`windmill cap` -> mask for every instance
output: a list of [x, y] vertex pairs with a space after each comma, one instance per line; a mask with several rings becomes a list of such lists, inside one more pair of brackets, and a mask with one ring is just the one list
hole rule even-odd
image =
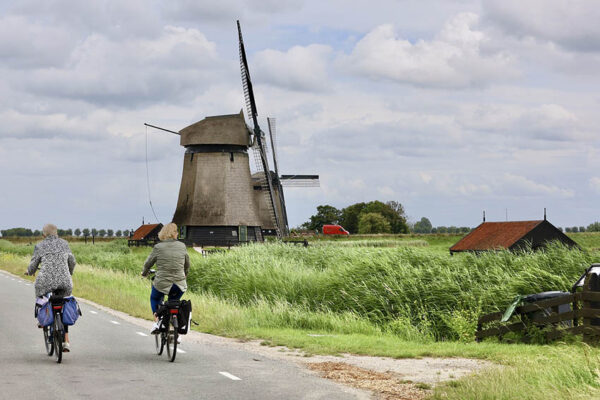
[[242, 113], [235, 114], [212, 116], [208, 117], [185, 128], [180, 131], [180, 145], [184, 146], [201, 145], [232, 145], [249, 146], [249, 136], [247, 127]]

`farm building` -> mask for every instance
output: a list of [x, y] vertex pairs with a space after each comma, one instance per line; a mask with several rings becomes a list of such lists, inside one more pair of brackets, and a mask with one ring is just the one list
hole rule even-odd
[[139, 227], [128, 240], [128, 246], [151, 246], [155, 244], [159, 241], [158, 236], [159, 231], [163, 228], [163, 224], [159, 223], [160, 224], [144, 224]]
[[559, 241], [570, 247], [579, 247], [576, 243], [545, 219], [544, 220], [526, 221], [490, 222], [484, 222], [460, 240], [450, 248], [450, 254], [458, 252], [477, 252], [503, 250], [509, 250], [513, 251], [529, 247], [535, 250], [544, 247], [548, 242], [555, 241]]

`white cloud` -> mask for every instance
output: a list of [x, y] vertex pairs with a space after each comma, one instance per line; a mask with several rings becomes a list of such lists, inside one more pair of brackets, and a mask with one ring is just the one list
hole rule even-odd
[[524, 138], [555, 141], [572, 141], [585, 139], [587, 135], [582, 131], [580, 119], [572, 112], [559, 104], [543, 104], [531, 107], [511, 104], [482, 104], [476, 105], [463, 106], [457, 121], [463, 128], [474, 130], [499, 133], [504, 135]]
[[589, 185], [591, 189], [595, 192], [600, 194], [600, 178], [598, 177], [593, 177], [589, 179]]
[[116, 40], [97, 34], [89, 36], [74, 48], [64, 68], [45, 68], [26, 73], [14, 73], [20, 79], [15, 84], [35, 93], [70, 98], [97, 104], [117, 104], [123, 107], [135, 107], [141, 104], [185, 98], [199, 93], [208, 82], [215, 77], [215, 71], [222, 66], [216, 54], [216, 45], [197, 30], [166, 26], [159, 37], [152, 39], [136, 39]]
[[530, 195], [539, 196], [539, 195], [555, 197], [571, 198], [575, 196], [575, 191], [571, 189], [565, 189], [552, 185], [542, 184], [522, 176], [508, 173], [503, 174], [503, 185], [506, 191], [518, 196], [526, 196]]
[[431, 182], [432, 178], [433, 177], [429, 174], [424, 172], [420, 172], [419, 175], [423, 182], [427, 184], [427, 183]]
[[253, 60], [251, 69], [252, 73], [256, 72], [257, 80], [290, 89], [294, 90], [315, 91], [319, 92], [327, 89], [330, 85], [327, 72], [329, 57], [332, 51], [331, 47], [323, 45], [313, 44], [305, 47], [295, 46], [285, 52], [269, 49], [258, 52]]
[[394, 189], [389, 186], [384, 186], [382, 187], [378, 187], [377, 190], [380, 195], [383, 196], [384, 199], [390, 199], [395, 197], [396, 193]]
[[529, 0], [525, 3], [519, 0], [491, 0], [482, 2], [485, 17], [503, 29], [506, 34], [524, 37], [530, 37], [542, 41], [550, 41], [558, 44], [567, 49], [579, 51], [600, 51], [600, 8], [596, 0], [576, 0], [572, 1], [556, 0]]
[[484, 32], [476, 29], [479, 19], [477, 15], [472, 13], [462, 13], [449, 20], [435, 38], [429, 41], [420, 39], [415, 43], [398, 37], [393, 26], [388, 24], [379, 26], [371, 31], [357, 43], [349, 57], [344, 57], [339, 63], [349, 64], [352, 71], [377, 79], [387, 79], [427, 87], [460, 88], [482, 85], [494, 80], [510, 78], [514, 76], [513, 57], [508, 52], [489, 49], [485, 46], [489, 39]]

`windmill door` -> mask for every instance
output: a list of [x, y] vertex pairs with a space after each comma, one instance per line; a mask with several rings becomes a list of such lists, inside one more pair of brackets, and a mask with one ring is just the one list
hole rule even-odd
[[248, 241], [247, 234], [247, 226], [239, 226], [239, 241], [242, 242], [246, 242]]

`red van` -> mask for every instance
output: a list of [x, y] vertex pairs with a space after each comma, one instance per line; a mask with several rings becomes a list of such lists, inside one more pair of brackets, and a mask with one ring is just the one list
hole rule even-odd
[[324, 235], [349, 235], [349, 232], [345, 230], [342, 226], [338, 225], [323, 225], [322, 230]]

